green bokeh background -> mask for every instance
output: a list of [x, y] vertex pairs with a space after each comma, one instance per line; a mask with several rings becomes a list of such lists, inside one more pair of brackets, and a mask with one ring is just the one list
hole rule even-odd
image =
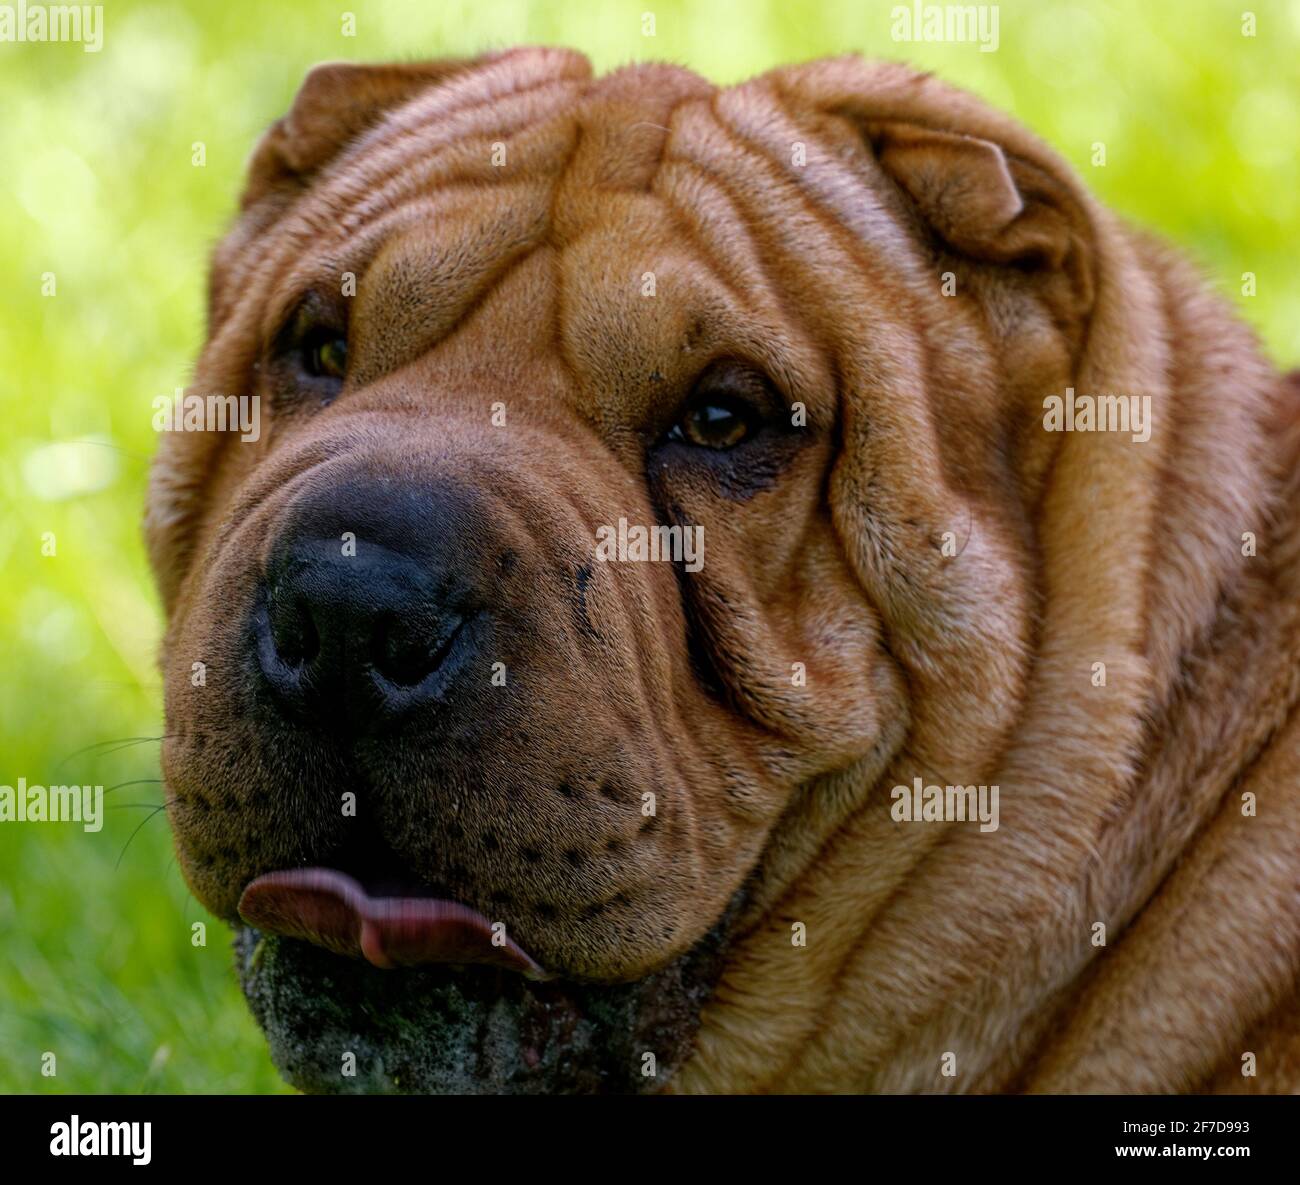
[[[1300, 364], [1300, 75], [1300, 3], [1203, 0], [1000, 4], [1000, 48], [891, 42], [891, 4], [722, 0], [532, 3], [521, 0], [338, 0], [271, 5], [262, 0], [160, 3], [108, 0], [103, 51], [90, 55], [77, 45], [0, 44], [0, 747], [0, 783], [125, 783], [157, 778], [157, 743], [105, 744], [162, 732], [154, 655], [161, 624], [138, 533], [152, 435], [151, 400], [185, 383], [201, 337], [205, 256], [232, 214], [243, 162], [260, 131], [287, 108], [303, 72], [317, 60], [415, 58], [527, 43], [572, 44], [603, 69], [651, 58], [679, 62], [726, 83], [784, 62], [855, 50], [919, 63], [1007, 108], [1059, 149], [1111, 206], [1185, 246], [1256, 327], [1279, 365]], [[0, 1091], [284, 1091], [234, 982], [227, 933], [189, 894], [174, 863], [157, 781], [115, 789], [100, 834], [69, 825], [0, 823]], [[206, 947], [191, 945], [193, 922], [209, 924]], [[1243, 9], [1257, 14], [1257, 36], [1242, 36]], [[1257, 296], [1240, 296], [1242, 273], [1257, 275]], [[41, 1076], [44, 1052], [57, 1055], [57, 1076]], [[1094, 142], [1106, 144], [1106, 166], [1091, 164]], [[356, 36], [343, 36], [342, 13], [355, 13]], [[206, 166], [191, 164], [194, 142], [206, 145]], [[654, 13], [655, 37], [642, 35], [642, 13]], [[45, 533], [54, 533], [56, 555], [41, 554]], [[56, 294], [42, 295], [44, 274], [53, 272]]]

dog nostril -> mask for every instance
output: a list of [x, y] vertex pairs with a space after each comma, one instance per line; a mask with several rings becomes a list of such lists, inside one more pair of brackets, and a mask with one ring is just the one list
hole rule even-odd
[[442, 665], [463, 623], [458, 616], [431, 635], [426, 622], [409, 624], [395, 616], [377, 622], [372, 644], [372, 661], [377, 671], [393, 685], [407, 687], [416, 686]]
[[312, 662], [320, 651], [320, 638], [308, 606], [301, 598], [277, 597], [274, 590], [268, 598], [267, 614], [271, 638], [278, 658], [287, 666], [295, 667]]

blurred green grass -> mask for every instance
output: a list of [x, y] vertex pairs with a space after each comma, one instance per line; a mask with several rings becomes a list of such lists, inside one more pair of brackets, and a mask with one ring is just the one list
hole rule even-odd
[[[103, 52], [88, 55], [77, 45], [0, 44], [0, 412], [0, 781], [117, 783], [157, 778], [157, 743], [79, 753], [99, 741], [160, 735], [160, 693], [153, 657], [161, 624], [137, 528], [153, 438], [150, 401], [185, 383], [201, 334], [205, 256], [231, 216], [246, 155], [266, 123], [286, 110], [303, 72], [317, 60], [417, 58], [523, 43], [573, 44], [603, 69], [642, 59], [670, 59], [727, 83], [787, 61], [853, 50], [915, 62], [975, 91], [1021, 118], [1061, 151], [1110, 205], [1186, 247], [1256, 327], [1279, 365], [1300, 363], [1300, 207], [1294, 198], [1300, 181], [1300, 3], [1254, 3], [1258, 36], [1241, 36], [1242, 5], [1212, 0], [1001, 4], [999, 48], [891, 42], [891, 4], [717, 0], [532, 5], [516, 1], [303, 3], [277, 8], [256, 0], [162, 4], [109, 0]], [[155, 782], [114, 790], [103, 832], [89, 835], [72, 826], [0, 824], [0, 1091], [284, 1091], [234, 982], [226, 932], [189, 895], [176, 868]], [[1239, 296], [1242, 272], [1257, 274], [1258, 296]], [[192, 922], [209, 923], [207, 946], [191, 946]], [[57, 1054], [57, 1077], [41, 1077], [44, 1052]], [[342, 12], [356, 13], [356, 37], [342, 37]], [[1095, 141], [1106, 143], [1106, 167], [1090, 165]], [[206, 167], [190, 164], [194, 141], [206, 145]], [[644, 11], [654, 12], [655, 37], [641, 35]], [[55, 534], [56, 555], [41, 555], [45, 533]], [[53, 273], [57, 294], [41, 295], [45, 274]]]

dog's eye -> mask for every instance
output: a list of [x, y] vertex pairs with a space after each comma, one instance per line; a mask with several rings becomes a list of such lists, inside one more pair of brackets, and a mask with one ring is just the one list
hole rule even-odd
[[323, 405], [332, 401], [341, 390], [347, 375], [349, 349], [345, 314], [317, 292], [310, 292], [300, 303], [275, 337], [272, 349], [272, 361], [283, 399], [290, 400], [307, 392], [313, 392]]
[[753, 436], [762, 425], [762, 415], [755, 403], [766, 394], [763, 379], [748, 368], [725, 364], [709, 368], [697, 383], [681, 418], [668, 432], [667, 439], [714, 450], [732, 449]]
[[741, 443], [751, 435], [755, 426], [750, 410], [731, 399], [719, 398], [691, 406], [682, 420], [669, 431], [669, 438], [712, 449], [729, 449]]
[[303, 343], [302, 356], [304, 369], [312, 376], [343, 380], [346, 374], [347, 358], [347, 340], [333, 331], [321, 331], [317, 330]]

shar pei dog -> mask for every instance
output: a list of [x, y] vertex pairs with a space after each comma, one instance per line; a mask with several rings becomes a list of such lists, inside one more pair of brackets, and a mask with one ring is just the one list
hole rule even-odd
[[926, 75], [849, 56], [781, 69], [724, 90], [679, 67], [639, 64], [596, 79], [583, 55], [549, 47], [422, 64], [318, 66], [252, 153], [239, 216], [212, 261], [206, 340], [184, 403], [254, 405], [257, 431], [168, 431], [153, 470], [145, 527], [166, 614], [164, 774], [179, 863], [197, 899], [232, 926], [242, 988], [287, 1081], [307, 1091], [516, 1092], [1266, 1092], [1300, 1087], [1300, 491], [1300, 393], [1190, 265], [1103, 208], [1058, 157], [1011, 119]]

